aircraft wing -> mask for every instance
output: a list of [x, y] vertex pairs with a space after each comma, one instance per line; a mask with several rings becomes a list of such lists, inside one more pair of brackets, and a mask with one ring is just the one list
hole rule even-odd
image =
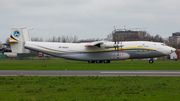
[[101, 45], [99, 44], [101, 44], [105, 41], [95, 41], [97, 42], [93, 42], [85, 44], [85, 48], [86, 47], [99, 46]]

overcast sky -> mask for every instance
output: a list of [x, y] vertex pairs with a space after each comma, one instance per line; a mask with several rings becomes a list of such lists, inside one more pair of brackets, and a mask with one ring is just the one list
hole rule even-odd
[[143, 28], [152, 35], [158, 34], [164, 38], [166, 38], [174, 32], [180, 31], [180, 0], [0, 0], [0, 41], [4, 42], [9, 36], [11, 31], [11, 27], [23, 27], [34, 28], [30, 32], [30, 37], [42, 37], [44, 40], [54, 36], [59, 36], [63, 35], [70, 36], [78, 36], [78, 39], [101, 38], [105, 38], [108, 34], [112, 32], [114, 26], [117, 28], [124, 28], [125, 25], [127, 29], [128, 28]]

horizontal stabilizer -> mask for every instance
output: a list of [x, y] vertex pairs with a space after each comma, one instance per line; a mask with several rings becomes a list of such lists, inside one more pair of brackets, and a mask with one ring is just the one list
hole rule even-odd
[[9, 43], [17, 43], [17, 41], [8, 41], [10, 42], [6, 42]]

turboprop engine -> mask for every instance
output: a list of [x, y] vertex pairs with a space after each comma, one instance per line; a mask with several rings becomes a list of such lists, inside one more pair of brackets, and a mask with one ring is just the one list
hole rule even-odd
[[123, 45], [121, 44], [117, 44], [110, 42], [104, 42], [104, 43], [100, 45], [100, 47], [105, 49], [106, 48], [112, 48], [119, 47], [123, 47]]

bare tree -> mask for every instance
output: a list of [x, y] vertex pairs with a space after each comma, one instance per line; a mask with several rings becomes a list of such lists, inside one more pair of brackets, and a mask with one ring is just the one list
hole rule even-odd
[[52, 38], [52, 42], [57, 42], [57, 40], [55, 39], [57, 39], [54, 35]]
[[47, 39], [46, 38], [46, 42], [51, 42], [51, 38]]
[[77, 43], [78, 41], [78, 37], [76, 36], [74, 36], [73, 41], [73, 43]]
[[71, 40], [69, 40], [69, 36], [66, 36], [65, 39], [66, 40], [65, 43], [67, 43]]
[[42, 36], [41, 38], [37, 37], [34, 38], [31, 38], [31, 41], [38, 42], [43, 42]]
[[168, 45], [170, 45], [169, 38], [164, 38], [164, 43]]
[[154, 41], [159, 42], [164, 42], [163, 38], [159, 35], [158, 34], [154, 37]]
[[6, 42], [7, 44], [10, 40], [9, 36], [6, 40]]
[[46, 40], [48, 42], [60, 42], [64, 43], [68, 42], [69, 43], [73, 43], [78, 42], [78, 40], [77, 36], [72, 37], [70, 36], [71, 37], [67, 36], [62, 35], [62, 36], [57, 37], [57, 39], [54, 35], [53, 37]]
[[57, 42], [61, 42], [61, 37], [60, 35], [57, 39]]
[[106, 36], [108, 37], [104, 39], [108, 41], [113, 41], [113, 31], [112, 33], [110, 33]]

